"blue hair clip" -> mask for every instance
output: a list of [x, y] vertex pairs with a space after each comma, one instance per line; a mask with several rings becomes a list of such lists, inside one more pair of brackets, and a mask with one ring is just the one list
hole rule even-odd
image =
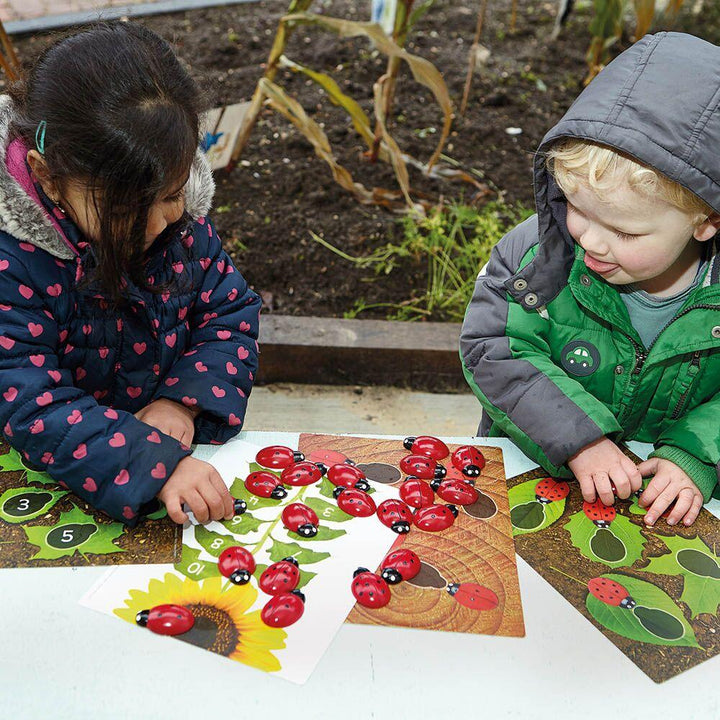
[[47, 123], [45, 120], [41, 120], [38, 125], [35, 137], [36, 147], [38, 151], [41, 155], [44, 155], [45, 149], [45, 138]]

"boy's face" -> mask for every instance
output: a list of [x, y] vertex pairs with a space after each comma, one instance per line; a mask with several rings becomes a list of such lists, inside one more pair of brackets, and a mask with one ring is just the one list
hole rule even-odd
[[601, 199], [588, 185], [580, 183], [576, 192], [567, 194], [567, 226], [570, 234], [585, 251], [585, 264], [609, 283], [616, 285], [634, 284], [648, 293], [670, 295], [682, 290], [693, 281], [701, 251], [700, 240], [708, 239], [693, 222], [694, 216], [675, 207], [662, 200], [649, 198], [639, 194], [624, 182]]

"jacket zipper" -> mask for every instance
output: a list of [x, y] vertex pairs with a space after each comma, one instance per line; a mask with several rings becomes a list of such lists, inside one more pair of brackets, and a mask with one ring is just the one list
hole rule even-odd
[[[655, 340], [647, 350], [640, 345], [629, 335], [625, 333], [632, 344], [635, 352], [635, 365], [630, 375], [630, 398], [634, 398], [635, 390], [639, 381], [639, 377], [641, 373], [650, 351], [655, 343]], [[694, 305], [687, 308], [673, 318], [658, 332], [657, 337], [661, 335], [664, 330], [676, 320], [694, 309], [719, 309], [719, 305], [700, 304], [702, 305]], [[629, 406], [624, 404], [625, 412], [621, 413], [618, 419], [621, 424], [625, 422]], [[684, 393], [680, 400], [679, 404], [685, 400], [686, 394]], [[699, 366], [699, 357], [697, 363]]]
[[691, 366], [692, 376], [687, 387], [680, 397], [670, 417], [674, 420], [678, 418], [684, 406], [700, 367], [700, 351], [695, 351], [692, 357]]
[[[650, 347], [646, 350], [640, 346], [628, 335], [628, 337], [635, 348], [636, 364], [632, 374], [637, 376], [641, 371], [650, 351], [656, 342], [654, 340]], [[664, 326], [656, 335], [656, 339], [675, 321], [689, 312], [696, 309], [708, 309], [715, 310], [720, 309], [719, 305], [702, 304], [687, 307], [682, 312], [675, 316], [668, 322]]]

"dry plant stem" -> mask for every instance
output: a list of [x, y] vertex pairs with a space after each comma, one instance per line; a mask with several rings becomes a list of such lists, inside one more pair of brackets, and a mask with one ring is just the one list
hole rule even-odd
[[[391, 55], [388, 59], [387, 68], [383, 78], [385, 78], [382, 99], [383, 106], [382, 111], [383, 117], [387, 120], [390, 116], [392, 104], [394, 98], [397, 78], [400, 66], [400, 58]], [[393, 40], [400, 48], [404, 48], [409, 30], [408, 20], [414, 0], [401, 0], [397, 7], [393, 36]], [[373, 147], [369, 158], [372, 163], [377, 162], [382, 136], [382, 132], [378, 122], [375, 127]]]
[[634, 0], [634, 7], [636, 15], [636, 20], [635, 39], [638, 40], [644, 36], [649, 30], [653, 20], [655, 9], [655, 0]]
[[510, 30], [511, 33], [514, 33], [516, 29], [517, 13], [517, 0], [513, 0], [511, 9]]
[[14, 82], [18, 79], [17, 75], [2, 53], [0, 51], [0, 66], [10, 82]]
[[11, 81], [17, 80], [21, 73], [19, 60], [17, 55], [2, 22], [0, 20], [0, 39], [5, 53], [0, 53], [0, 63]]
[[475, 33], [468, 59], [468, 68], [460, 110], [460, 114], [464, 117], [466, 109], [476, 63], [476, 52], [479, 45], [479, 39], [482, 31], [488, 3], [488, 0], [481, 0], [481, 5], [478, 15]]
[[[264, 101], [264, 95], [259, 82], [252, 97], [250, 106], [244, 116], [242, 123], [231, 157], [231, 166], [236, 164], [247, 142], [256, 122]], [[267, 62], [263, 78], [272, 82], [276, 76], [280, 59], [293, 32], [294, 28], [288, 26], [284, 16], [278, 24], [278, 29]], [[311, 4], [313, 0], [293, 0], [288, 9], [289, 13], [305, 11]]]
[[[399, 71], [400, 63], [400, 59], [394, 56], [389, 58], [386, 73], [382, 76], [381, 80], [383, 84], [383, 92], [381, 100], [384, 118], [389, 116], [395, 91], [397, 75]], [[376, 123], [374, 134], [374, 140], [372, 149], [369, 160], [373, 163], [377, 161], [383, 134], [379, 123]]]
[[338, 163], [333, 154], [327, 137], [318, 124], [313, 121], [305, 112], [301, 105], [296, 100], [289, 96], [279, 87], [266, 78], [262, 78], [259, 83], [259, 88], [263, 98], [267, 97], [269, 105], [288, 119], [312, 144], [317, 155], [330, 166], [334, 179], [339, 185], [353, 194], [357, 200], [364, 204], [370, 204], [374, 202], [372, 193], [365, 188], [362, 184], [354, 181], [349, 171]]

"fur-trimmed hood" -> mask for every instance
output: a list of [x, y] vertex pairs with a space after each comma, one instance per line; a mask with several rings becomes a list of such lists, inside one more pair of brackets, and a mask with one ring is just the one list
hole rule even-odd
[[[8, 95], [0, 95], [0, 230], [9, 233], [19, 240], [29, 243], [40, 248], [61, 259], [68, 260], [74, 257], [74, 253], [66, 241], [59, 227], [53, 221], [43, 205], [22, 186], [9, 170], [7, 152], [10, 141], [9, 129], [14, 113], [14, 104]], [[185, 190], [186, 208], [189, 214], [195, 219], [205, 216], [211, 207], [215, 186], [210, 167], [205, 155], [198, 149]]]

